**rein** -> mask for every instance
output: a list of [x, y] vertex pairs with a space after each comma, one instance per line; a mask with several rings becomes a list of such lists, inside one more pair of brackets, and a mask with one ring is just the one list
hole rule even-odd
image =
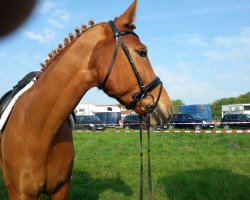
[[[148, 143], [147, 144], [147, 149], [148, 167], [148, 199], [151, 200], [152, 200], [152, 183], [151, 166], [150, 149], [150, 119], [149, 114], [146, 118], [146, 126]], [[142, 139], [143, 139], [142, 135], [143, 129], [142, 131], [143, 123], [143, 116], [140, 115], [140, 200], [143, 200], [144, 196], [144, 177], [143, 160], [143, 144]]]
[[[126, 105], [126, 108], [134, 110], [138, 102], [140, 102], [140, 105], [145, 108], [146, 112], [146, 127], [148, 139], [148, 146], [147, 150], [148, 158], [148, 200], [152, 200], [152, 180], [151, 171], [150, 148], [150, 119], [149, 115], [156, 107], [159, 101], [162, 91], [162, 83], [159, 77], [157, 77], [147, 85], [145, 86], [132, 58], [130, 54], [129, 50], [121, 37], [126, 35], [131, 34], [138, 38], [140, 37], [132, 30], [120, 32], [116, 26], [114, 21], [108, 21], [109, 24], [113, 31], [115, 40], [115, 47], [112, 59], [106, 75], [104, 79], [99, 88], [105, 90], [105, 87], [117, 57], [119, 43], [121, 45], [122, 49], [126, 56], [127, 60], [128, 60], [137, 80], [140, 91], [132, 95], [133, 101]], [[140, 200], [143, 200], [144, 194], [143, 161], [143, 146], [142, 137], [143, 117], [144, 116], [140, 115]], [[160, 86], [159, 92], [156, 101], [153, 96], [150, 92], [154, 90], [159, 84]], [[142, 100], [149, 95], [152, 98], [152, 102], [148, 105], [143, 105]]]

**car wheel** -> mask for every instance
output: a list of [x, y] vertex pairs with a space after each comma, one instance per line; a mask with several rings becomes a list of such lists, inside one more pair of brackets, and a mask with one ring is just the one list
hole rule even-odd
[[194, 127], [195, 131], [200, 131], [202, 129], [200, 125], [195, 125]]
[[174, 129], [174, 125], [172, 124], [170, 124], [169, 127], [170, 130]]
[[230, 126], [228, 125], [224, 125], [223, 127], [225, 130], [229, 130], [230, 128]]

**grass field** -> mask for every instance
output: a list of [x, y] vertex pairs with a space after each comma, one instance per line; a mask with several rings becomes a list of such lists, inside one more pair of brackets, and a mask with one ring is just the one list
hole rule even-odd
[[[240, 199], [245, 200], [250, 199], [250, 134], [192, 134], [170, 133], [153, 133], [151, 137], [151, 157], [153, 181], [153, 199], [157, 200], [170, 199], [197, 199], [230, 200]], [[135, 200], [139, 199], [139, 133], [96, 133], [74, 133], [74, 141], [76, 154], [69, 199], [76, 200], [115, 200], [124, 199]], [[8, 199], [6, 190], [1, 178], [0, 185], [0, 199]], [[146, 155], [146, 144], [143, 152]], [[146, 171], [146, 156], [144, 166]]]

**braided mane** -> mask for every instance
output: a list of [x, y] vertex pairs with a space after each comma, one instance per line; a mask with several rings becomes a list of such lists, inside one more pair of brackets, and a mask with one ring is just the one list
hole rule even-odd
[[[81, 31], [79, 28], [75, 28], [75, 36], [72, 32], [70, 33], [69, 34], [69, 38], [64, 38], [64, 46], [60, 43], [58, 44], [58, 48], [53, 50], [48, 54], [48, 58], [43, 63], [39, 64], [41, 65], [41, 72], [45, 71], [49, 66], [51, 62], [57, 58], [63, 51], [64, 49], [70, 45], [85, 32], [88, 30], [88, 27], [84, 24], [81, 25]], [[94, 25], [94, 21], [93, 20], [89, 20], [88, 24], [90, 25], [89, 29], [90, 28]]]

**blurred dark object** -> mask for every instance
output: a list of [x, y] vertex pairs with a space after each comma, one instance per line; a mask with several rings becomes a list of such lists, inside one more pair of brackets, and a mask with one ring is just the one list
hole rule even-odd
[[22, 24], [27, 18], [31, 13], [36, 4], [36, 0], [0, 0], [0, 37], [2, 37], [12, 32]]

